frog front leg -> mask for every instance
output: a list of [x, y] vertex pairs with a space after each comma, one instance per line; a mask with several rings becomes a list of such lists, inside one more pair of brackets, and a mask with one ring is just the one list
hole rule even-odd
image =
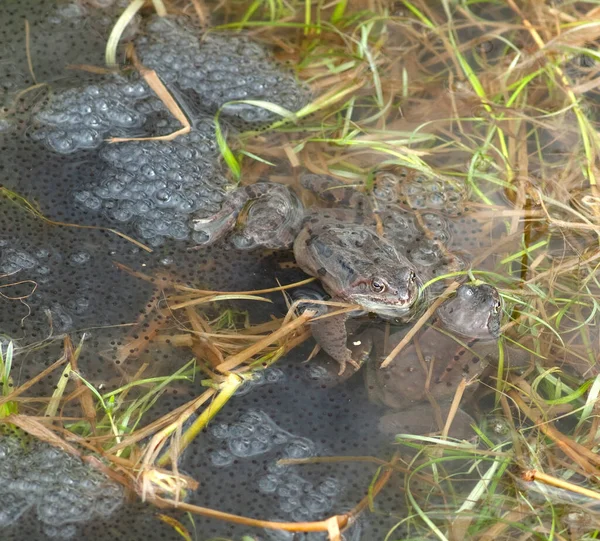
[[352, 351], [347, 347], [348, 333], [346, 327], [346, 323], [349, 317], [351, 317], [349, 313], [343, 313], [316, 320], [311, 325], [312, 334], [318, 345], [340, 365], [339, 375], [343, 374], [348, 364], [352, 365], [357, 371], [362, 365], [353, 358]]

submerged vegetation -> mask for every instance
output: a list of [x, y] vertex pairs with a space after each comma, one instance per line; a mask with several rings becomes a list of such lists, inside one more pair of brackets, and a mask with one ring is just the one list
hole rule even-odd
[[[314, 99], [295, 114], [264, 102], [250, 102], [282, 117], [263, 131], [240, 133], [234, 142], [217, 130], [218, 142], [233, 179], [248, 185], [265, 174], [285, 183], [272, 163], [328, 174], [367, 193], [375, 188], [379, 174], [405, 167], [470, 191], [469, 216], [484, 224], [485, 248], [474, 255], [470, 278], [494, 284], [505, 300], [504, 337], [499, 344], [499, 365], [478, 392], [486, 408], [477, 444], [447, 438], [447, 430], [432, 436], [397, 435], [398, 448], [393, 457], [334, 457], [337, 461], [362, 460], [379, 464], [378, 474], [352, 512], [326, 520], [302, 524], [278, 523], [226, 514], [184, 503], [185, 492], [197, 488], [197, 481], [177, 471], [177, 458], [241, 386], [310, 337], [310, 310], [298, 314], [298, 304], [288, 300], [288, 315], [257, 323], [232, 307], [237, 301], [262, 302], [312, 280], [259, 291], [217, 292], [183, 286], [166, 276], [149, 276], [123, 269], [156, 285], [158, 302], [136, 323], [117, 356], [136, 370], [123, 372], [123, 385], [105, 393], [78, 371], [77, 360], [85, 339], [76, 347], [65, 336], [63, 356], [32, 380], [13, 389], [10, 377], [12, 359], [26, 351], [0, 348], [1, 415], [3, 422], [79, 456], [97, 454], [103, 459], [90, 461], [148, 502], [252, 526], [327, 533], [332, 541], [363, 512], [379, 513], [377, 496], [395, 472], [406, 472], [401, 489], [408, 511], [399, 510], [397, 523], [385, 539], [493, 540], [506, 539], [598, 539], [599, 426], [596, 405], [600, 391], [599, 291], [600, 227], [598, 100], [600, 9], [581, 2], [397, 1], [288, 2], [284, 1], [225, 2], [214, 14], [218, 30], [245, 32], [278, 48], [280, 60], [289, 62], [310, 88]], [[150, 341], [168, 350], [179, 347], [189, 351], [189, 362], [166, 376], [149, 375], [143, 345]], [[135, 1], [124, 17], [131, 18], [140, 9], [185, 14], [206, 25], [210, 8], [201, 0], [186, 2]], [[166, 415], [147, 423], [147, 416], [163, 393], [177, 383], [204, 387], [199, 396]], [[505, 349], [518, 346], [531, 357], [527, 368], [516, 372], [503, 363]], [[32, 398], [30, 388], [50, 375], [57, 385], [52, 397]], [[118, 37], [128, 21], [120, 21], [107, 46], [106, 61], [114, 64]], [[166, 517], [183, 538], [191, 539], [190, 526]], [[448, 424], [457, 410], [465, 386], [458, 388]], [[504, 254], [493, 268], [484, 264], [490, 254]], [[415, 331], [427, 321], [425, 316], [415, 323]]]

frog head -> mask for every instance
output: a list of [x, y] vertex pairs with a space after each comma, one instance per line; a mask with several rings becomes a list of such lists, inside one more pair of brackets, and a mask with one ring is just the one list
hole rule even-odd
[[405, 266], [385, 268], [380, 266], [370, 269], [353, 278], [344, 289], [341, 295], [346, 301], [358, 304], [368, 311], [383, 317], [393, 318], [406, 314], [417, 301], [422, 284], [413, 267], [406, 264]]
[[500, 296], [497, 290], [488, 284], [475, 285], [465, 284], [459, 287], [455, 296], [444, 302], [437, 310], [437, 314], [443, 325], [449, 330], [459, 335], [470, 338], [496, 340], [500, 334], [500, 322], [502, 305]]

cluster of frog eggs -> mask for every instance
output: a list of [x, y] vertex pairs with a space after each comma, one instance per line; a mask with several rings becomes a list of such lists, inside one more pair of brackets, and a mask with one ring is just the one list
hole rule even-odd
[[[136, 49], [144, 65], [155, 70], [163, 81], [175, 88], [193, 91], [203, 111], [211, 114], [230, 101], [249, 99], [267, 101], [295, 111], [307, 102], [308, 95], [305, 89], [298, 85], [293, 75], [281, 69], [266, 50], [245, 38], [219, 35], [206, 35], [202, 41], [181, 23], [173, 20], [157, 18], [147, 26], [148, 34], [136, 40]], [[43, 142], [50, 148], [62, 154], [98, 147], [106, 137], [131, 136], [134, 130], [140, 131], [151, 113], [164, 110], [164, 106], [144, 81], [135, 76], [128, 78], [113, 76], [111, 81], [82, 88], [74, 88], [56, 93], [34, 117], [39, 126], [32, 137]], [[274, 119], [273, 113], [257, 106], [245, 104], [230, 104], [222, 111], [233, 123], [236, 119], [253, 127]]]
[[50, 271], [50, 265], [51, 254], [50, 250], [43, 248], [29, 250], [14, 248], [8, 239], [0, 239], [0, 274], [8, 276], [14, 275], [24, 270], [31, 271], [35, 274], [37, 283], [43, 283], [47, 282]]
[[141, 235], [153, 244], [159, 244], [163, 238], [185, 239], [189, 236], [188, 217], [193, 213], [197, 216], [211, 215], [218, 211], [224, 198], [224, 188], [227, 182], [218, 165], [213, 123], [205, 121], [198, 124], [194, 131], [169, 142], [155, 141], [129, 142], [103, 147], [99, 155], [106, 165], [101, 169], [97, 183], [91, 183], [75, 193], [75, 199], [91, 210], [103, 209], [111, 218], [119, 222], [129, 222], [134, 220]]
[[[135, 221], [139, 233], [153, 244], [160, 244], [163, 238], [187, 239], [189, 232], [187, 217], [194, 212], [212, 214], [219, 208], [223, 198], [223, 187], [227, 182], [220, 169], [213, 122], [207, 118], [200, 118], [193, 131], [172, 141], [133, 141], [103, 146], [99, 152], [100, 164], [93, 173], [94, 181], [84, 185], [74, 193], [75, 201], [92, 210], [102, 210], [110, 217], [119, 222]], [[31, 136], [53, 150], [62, 154], [99, 147], [107, 136], [126, 136], [133, 129], [148, 130], [150, 123], [155, 133], [167, 133], [178, 128], [172, 121], [155, 117], [164, 114], [164, 105], [158, 99], [148, 98], [149, 90], [143, 82], [127, 81], [119, 77], [107, 84], [89, 86], [84, 89], [70, 89], [56, 96], [36, 117], [38, 127]]]
[[93, 149], [101, 145], [107, 136], [124, 136], [134, 129], [141, 129], [146, 121], [146, 111], [138, 103], [151, 95], [150, 89], [141, 81], [129, 81], [121, 77], [115, 77], [112, 81], [98, 85], [91, 85], [84, 88], [72, 88], [56, 94], [50, 100], [34, 117], [39, 126], [32, 134], [32, 138], [42, 142], [57, 153], [66, 154], [84, 149]]
[[325, 477], [319, 483], [314, 484], [295, 473], [291, 471], [287, 467], [274, 465], [270, 468], [268, 473], [258, 480], [259, 490], [264, 494], [277, 497], [279, 509], [293, 520], [298, 522], [311, 521], [320, 516], [325, 516], [333, 509], [333, 505], [343, 491], [340, 481], [334, 477]]
[[[65, 154], [102, 147], [99, 153], [100, 165], [93, 173], [82, 171], [82, 178], [93, 177], [93, 181], [74, 192], [76, 201], [94, 211], [102, 210], [117, 222], [134, 222], [141, 236], [154, 245], [160, 244], [164, 238], [187, 239], [190, 233], [189, 218], [191, 214], [201, 218], [214, 214], [221, 206], [227, 181], [220, 166], [214, 123], [206, 113], [212, 114], [228, 101], [246, 98], [270, 101], [292, 110], [300, 108], [308, 96], [290, 74], [283, 71], [262, 47], [240, 37], [208, 36], [201, 42], [192, 32], [176, 21], [159, 19], [147, 25], [148, 35], [137, 39], [136, 48], [143, 64], [154, 69], [170, 87], [190, 92], [186, 98], [199, 100], [203, 113], [192, 119], [192, 132], [173, 141], [133, 141], [106, 145], [105, 138], [164, 135], [182, 127], [169, 118], [165, 107], [144, 81], [133, 75], [128, 78], [115, 76], [103, 83], [56, 93], [34, 117], [35, 125], [31, 136], [56, 152]], [[255, 126], [272, 119], [272, 113], [254, 106], [237, 104], [229, 106], [223, 111], [225, 116]]]
[[414, 210], [434, 210], [441, 211], [448, 215], [453, 216], [461, 214], [465, 210], [464, 205], [466, 194], [456, 184], [449, 181], [442, 181], [433, 177], [404, 169], [398, 171], [390, 172], [383, 172], [377, 175], [373, 192], [374, 196], [378, 199], [391, 202], [399, 201]]
[[[65, 260], [54, 250], [43, 247], [36, 248], [32, 246], [23, 245], [16, 247], [13, 241], [6, 239], [0, 239], [0, 276], [3, 282], [4, 292], [7, 297], [15, 298], [24, 297], [27, 303], [34, 303], [38, 301], [38, 290], [40, 285], [49, 284], [58, 272], [72, 271], [77, 268], [86, 265], [91, 259], [90, 253], [84, 250], [78, 250], [71, 253]], [[58, 332], [65, 332], [71, 330], [73, 326], [73, 315], [85, 313], [89, 307], [89, 298], [80, 290], [79, 294], [70, 298], [63, 304], [57, 301], [52, 301], [44, 306], [52, 323], [53, 329]], [[26, 280], [19, 274], [26, 270]]]
[[248, 458], [268, 453], [276, 449], [286, 458], [307, 458], [315, 454], [314, 444], [308, 439], [295, 436], [279, 427], [266, 413], [260, 411], [248, 410], [235, 422], [230, 424], [220, 423], [213, 425], [211, 432], [212, 437], [222, 442], [222, 448], [212, 453], [211, 462], [216, 466], [226, 466], [232, 464], [236, 458]]
[[[228, 466], [237, 458], [248, 459], [276, 451], [280, 458], [310, 458], [316, 451], [314, 443], [308, 439], [296, 436], [282, 429], [264, 411], [254, 410], [247, 410], [235, 422], [214, 424], [210, 433], [213, 438], [222, 442], [223, 448], [212, 453], [211, 458], [212, 465], [220, 467]], [[326, 477], [315, 485], [293, 472], [289, 467], [274, 464], [268, 467], [267, 473], [258, 479], [258, 488], [263, 494], [275, 496], [278, 508], [294, 521], [311, 521], [316, 516], [324, 516], [330, 512], [341, 493], [343, 487], [335, 477]]]
[[260, 100], [279, 105], [291, 111], [296, 111], [306, 104], [309, 94], [296, 82], [295, 77], [274, 63], [269, 53], [261, 46], [243, 37], [207, 33], [200, 42], [193, 31], [175, 21], [164, 18], [155, 18], [148, 26], [148, 35], [137, 39], [136, 45], [141, 61], [145, 66], [155, 70], [167, 84], [176, 83], [179, 88], [193, 91], [198, 97], [203, 108], [213, 111], [227, 104], [222, 111], [250, 127], [273, 120], [273, 113], [266, 109], [247, 104], [229, 102], [241, 100]]
[[252, 379], [247, 379], [238, 389], [235, 394], [236, 397], [242, 396], [251, 393], [259, 387], [276, 384], [277, 385], [282, 384], [285, 380], [285, 373], [279, 368], [272, 367], [267, 370], [261, 370], [253, 375]]
[[17, 437], [3, 437], [0, 441], [0, 493], [3, 504], [0, 510], [0, 527], [5, 527], [16, 522], [25, 513], [33, 508], [48, 537], [64, 539], [73, 538], [77, 532], [76, 524], [85, 522], [95, 517], [108, 516], [121, 505], [123, 498], [122, 488], [96, 471], [86, 466], [78, 459], [54, 447], [38, 442], [25, 446]]

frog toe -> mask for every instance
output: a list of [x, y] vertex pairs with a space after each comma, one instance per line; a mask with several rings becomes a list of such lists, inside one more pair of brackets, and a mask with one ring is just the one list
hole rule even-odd
[[357, 371], [361, 368], [361, 364], [351, 358], [347, 358], [349, 359], [335, 359], [339, 364], [340, 365], [340, 369], [338, 373], [339, 376], [343, 375], [346, 370], [347, 366], [350, 365], [354, 368], [353, 372]]

